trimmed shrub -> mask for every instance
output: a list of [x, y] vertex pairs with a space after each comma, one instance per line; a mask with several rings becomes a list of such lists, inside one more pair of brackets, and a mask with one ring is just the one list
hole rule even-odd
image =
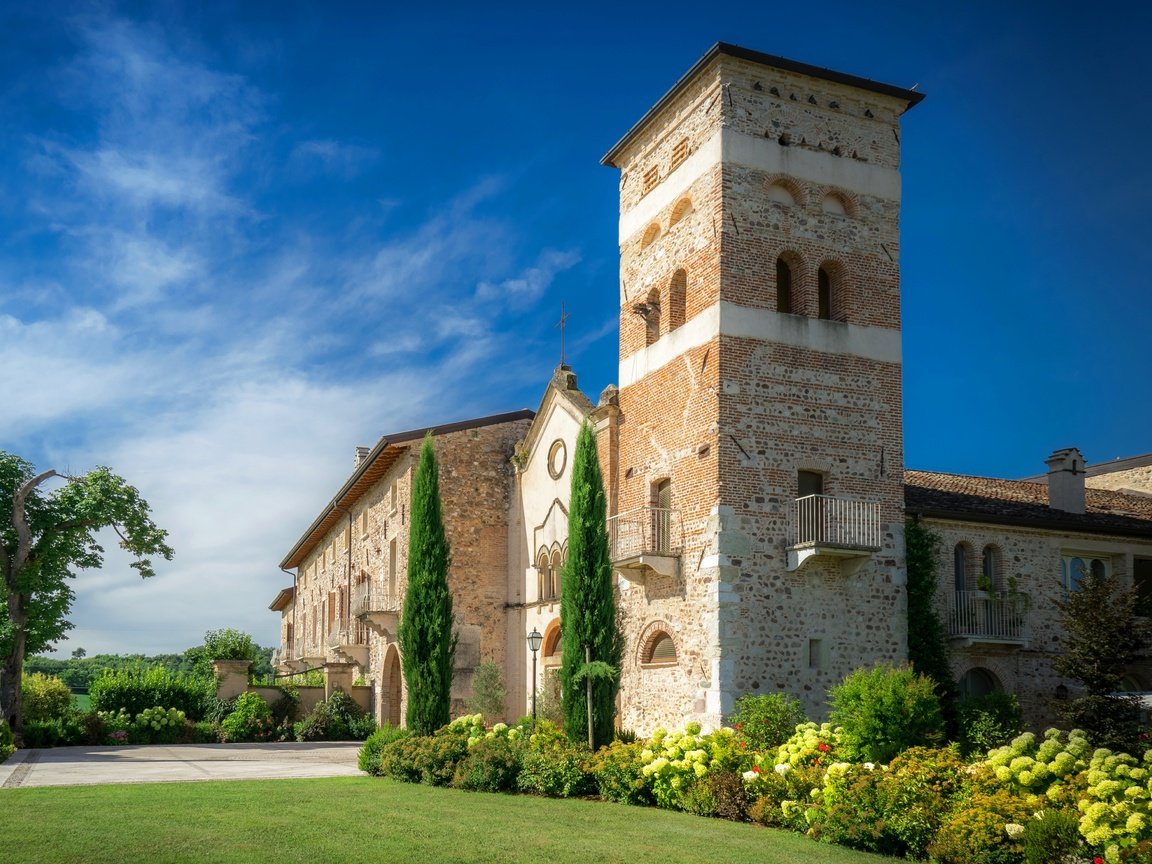
[[1023, 731], [1022, 713], [1015, 695], [1002, 692], [995, 692], [982, 696], [960, 699], [957, 710], [958, 742], [963, 755], [968, 756], [974, 753], [981, 753], [1005, 745]]
[[26, 748], [43, 748], [63, 746], [77, 746], [85, 743], [85, 729], [82, 713], [69, 711], [65, 716], [48, 719], [26, 721], [23, 730], [23, 743]]
[[915, 858], [923, 858], [953, 800], [961, 792], [966, 772], [966, 765], [955, 748], [930, 748], [916, 747], [905, 751], [892, 761], [881, 777], [879, 791], [886, 832], [898, 842], [902, 855]]
[[879, 665], [870, 670], [859, 669], [847, 676], [842, 683], [829, 691], [831, 721], [840, 726], [840, 754], [848, 761], [866, 761], [886, 763], [908, 747], [936, 744], [944, 738], [944, 722], [934, 680], [918, 675], [909, 667]]
[[743, 779], [738, 772], [727, 770], [721, 770], [709, 774], [697, 785], [706, 790], [715, 804], [711, 815], [719, 818], [734, 821], [747, 821], [749, 800]]
[[220, 724], [220, 739], [225, 742], [244, 742], [273, 740], [278, 737], [278, 731], [273, 719], [270, 706], [259, 694], [252, 692], [245, 692], [237, 698], [234, 709]]
[[606, 747], [602, 748], [592, 757], [591, 768], [597, 784], [599, 795], [607, 800], [625, 804], [647, 806], [655, 803], [652, 788], [642, 770], [646, 762], [642, 755], [645, 748], [644, 743], [628, 743], [617, 741]]
[[403, 782], [414, 783], [421, 783], [421, 771], [417, 760], [423, 751], [430, 736], [405, 736], [389, 742], [380, 749], [377, 774]]
[[825, 841], [855, 849], [887, 855], [899, 855], [903, 853], [903, 844], [887, 830], [881, 793], [883, 770], [875, 770], [874, 764], [856, 765], [841, 762], [832, 764], [826, 772], [823, 786], [815, 799], [815, 805], [805, 817], [811, 824], [811, 834]]
[[812, 808], [812, 792], [820, 790], [823, 784], [824, 770], [818, 766], [801, 764], [797, 767], [782, 763], [766, 770], [758, 767], [745, 774], [749, 795], [756, 799], [748, 811], [751, 820], [765, 826], [783, 828], [804, 832], [808, 830], [807, 812]]
[[123, 709], [134, 716], [155, 706], [166, 706], [182, 711], [193, 720], [203, 719], [206, 711], [216, 695], [216, 682], [211, 679], [189, 677], [168, 671], [165, 667], [158, 666], [145, 669], [141, 668], [112, 671], [107, 671], [92, 683], [89, 692], [92, 710], [116, 712]]
[[60, 678], [37, 673], [23, 676], [22, 683], [23, 713], [25, 721], [47, 721], [65, 718], [70, 713], [72, 697], [70, 689]]
[[466, 756], [456, 767], [452, 786], [470, 791], [505, 792], [516, 790], [521, 763], [520, 758], [522, 748], [505, 736], [498, 735], [478, 740], [470, 747]]
[[198, 721], [193, 723], [190, 735], [192, 743], [201, 744], [208, 744], [221, 743], [221, 739], [219, 727], [215, 724], [205, 721]]
[[771, 748], [776, 748], [789, 739], [798, 725], [805, 722], [806, 718], [799, 700], [789, 694], [775, 693], [771, 694], [746, 694], [738, 698], [728, 719], [728, 724], [736, 731], [738, 739], [744, 742], [750, 750], [759, 751]]
[[342, 691], [335, 691], [329, 699], [319, 702], [308, 716], [293, 726], [295, 738], [299, 742], [314, 741], [365, 740], [376, 728], [374, 718], [367, 714], [351, 697]]
[[520, 791], [551, 797], [576, 797], [591, 794], [595, 791], [595, 777], [591, 774], [590, 755], [587, 750], [576, 745], [558, 741], [539, 749], [535, 746], [530, 747], [523, 753], [521, 770], [517, 782]]
[[368, 736], [358, 755], [358, 766], [360, 770], [373, 775], [381, 775], [381, 756], [385, 747], [394, 742], [409, 736], [408, 730], [398, 727], [394, 727], [387, 722]]

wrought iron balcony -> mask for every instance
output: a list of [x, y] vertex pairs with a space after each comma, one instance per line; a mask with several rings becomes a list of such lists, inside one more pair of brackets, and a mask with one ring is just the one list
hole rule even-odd
[[358, 623], [352, 623], [346, 626], [333, 629], [328, 636], [327, 645], [335, 654], [344, 659], [362, 666], [367, 664], [369, 651], [367, 633], [365, 627]]
[[350, 605], [352, 616], [362, 621], [380, 635], [394, 639], [399, 622], [401, 598], [398, 592], [392, 593], [385, 591], [379, 583], [369, 580], [354, 587]]
[[1029, 595], [1018, 591], [978, 591], [956, 591], [950, 595], [946, 617], [946, 624], [950, 638], [965, 640], [966, 646], [978, 643], [990, 643], [1016, 645], [1025, 645], [1029, 639], [1028, 621]]
[[628, 581], [643, 582], [649, 571], [670, 577], [679, 575], [681, 557], [683, 550], [683, 530], [680, 512], [676, 509], [645, 507], [625, 512], [609, 518], [608, 527], [610, 554], [613, 565]]
[[841, 559], [841, 569], [849, 574], [857, 570], [881, 548], [880, 508], [878, 502], [839, 498], [826, 495], [809, 495], [794, 501], [793, 521], [794, 541], [788, 550], [788, 571], [802, 569], [808, 562], [817, 557]]

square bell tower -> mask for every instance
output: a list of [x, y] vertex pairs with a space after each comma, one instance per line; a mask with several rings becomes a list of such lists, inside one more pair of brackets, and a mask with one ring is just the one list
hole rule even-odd
[[602, 159], [620, 170], [620, 369], [611, 535], [627, 646], [622, 681], [621, 723], [641, 731], [693, 718], [715, 727], [742, 693], [792, 692], [814, 717], [823, 714], [825, 690], [857, 666], [906, 660], [899, 248], [900, 117], [923, 97], [912, 91], [722, 43], [707, 52]]

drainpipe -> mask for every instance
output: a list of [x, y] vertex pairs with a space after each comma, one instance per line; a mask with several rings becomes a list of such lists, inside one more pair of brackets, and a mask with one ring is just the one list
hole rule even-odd
[[292, 627], [293, 643], [295, 643], [297, 637], [296, 618], [298, 599], [298, 573], [299, 567], [297, 567], [297, 572], [294, 573], [280, 566], [281, 571], [293, 577], [293, 592]]

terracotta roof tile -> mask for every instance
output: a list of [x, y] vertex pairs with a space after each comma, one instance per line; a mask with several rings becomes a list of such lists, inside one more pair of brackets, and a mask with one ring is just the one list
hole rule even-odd
[[908, 512], [931, 516], [1047, 528], [1152, 537], [1152, 497], [1099, 489], [1086, 488], [1086, 514], [1074, 514], [1049, 508], [1046, 482], [1011, 480], [934, 472], [905, 470], [905, 503]]

